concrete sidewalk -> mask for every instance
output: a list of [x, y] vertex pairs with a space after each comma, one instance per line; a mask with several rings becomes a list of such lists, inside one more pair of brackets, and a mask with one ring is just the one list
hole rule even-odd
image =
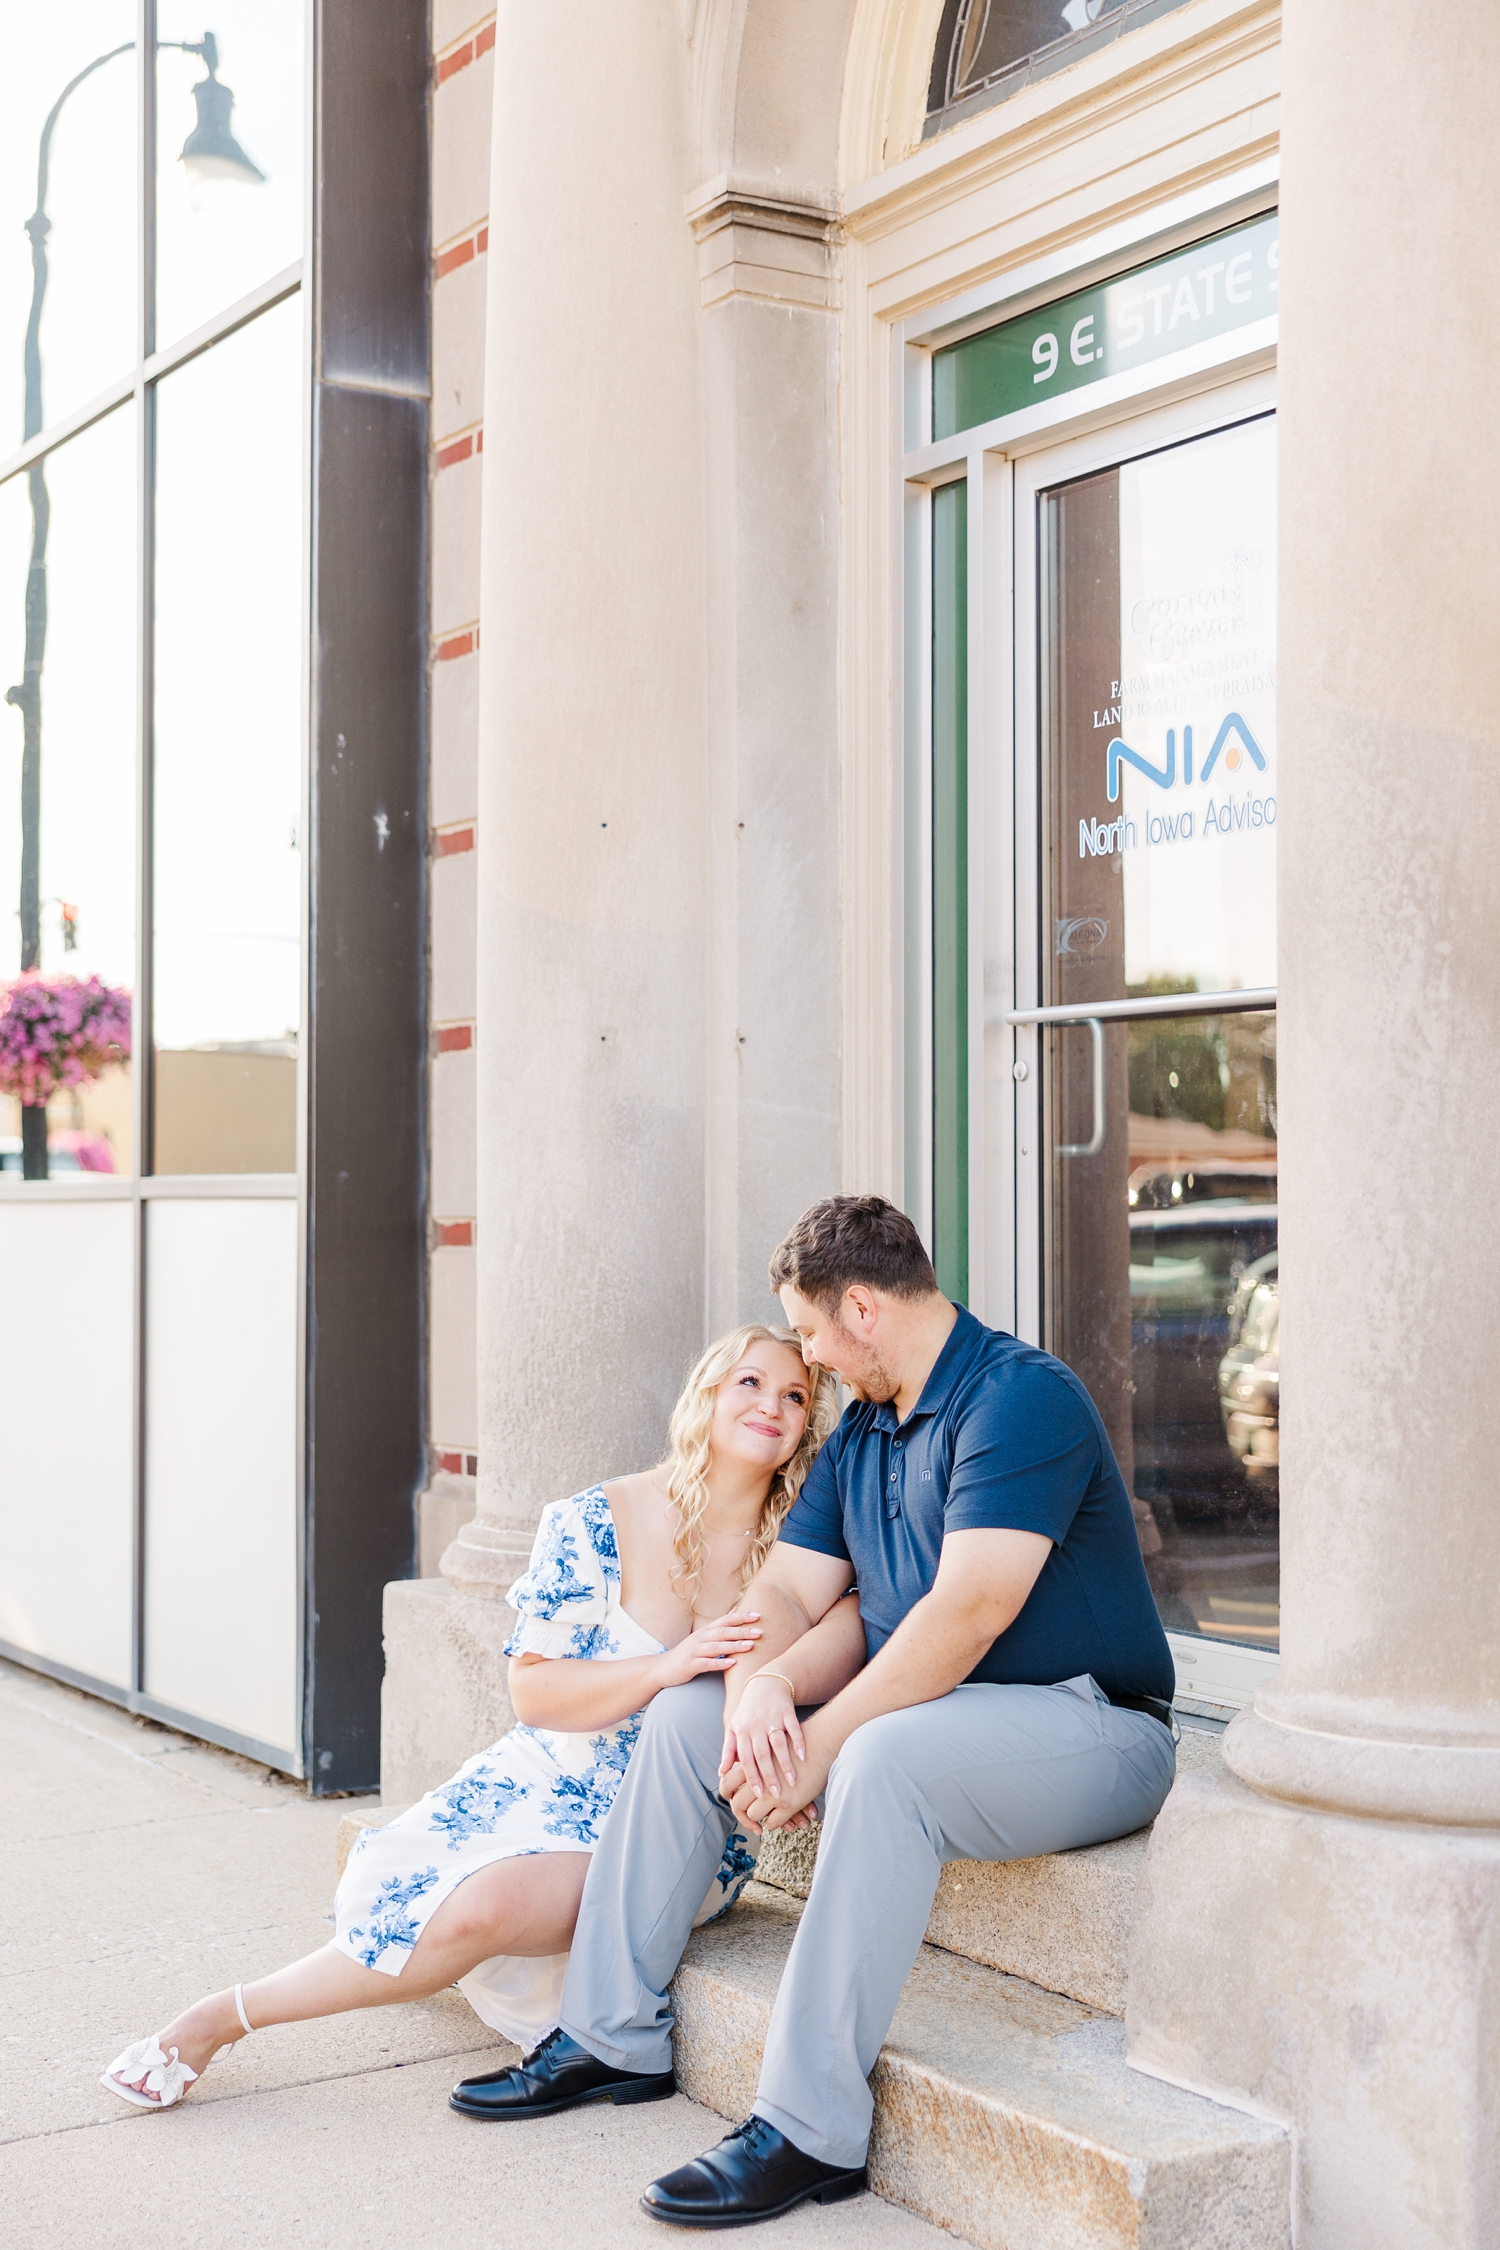
[[[0, 2204], [6, 2242], [44, 2241], [60, 2250], [297, 2244], [422, 2250], [607, 2250], [616, 2243], [682, 2243], [635, 2207], [642, 2186], [721, 2137], [724, 2121], [683, 2098], [626, 2112], [596, 2106], [503, 2134], [453, 2116], [444, 2099], [454, 2079], [513, 2055], [455, 1993], [319, 2023], [262, 2030], [212, 2067], [177, 2110], [155, 2117], [119, 2105], [96, 2082], [109, 2060], [201, 1992], [262, 1974], [328, 1939], [336, 1830], [347, 1800], [311, 1801], [295, 1783], [0, 1661], [0, 1812], [5, 1840], [6, 1908], [0, 1935]], [[935, 2250], [948, 2236], [872, 2196], [826, 2210], [809, 2206], [755, 2239], [784, 2250], [859, 2244], [873, 2250]]]

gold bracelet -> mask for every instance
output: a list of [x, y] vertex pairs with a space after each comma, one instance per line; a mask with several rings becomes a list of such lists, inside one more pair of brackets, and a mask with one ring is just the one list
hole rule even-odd
[[780, 1679], [787, 1686], [795, 1706], [796, 1698], [795, 1684], [783, 1673], [764, 1667], [753, 1677], [758, 1678], [769, 1676]]

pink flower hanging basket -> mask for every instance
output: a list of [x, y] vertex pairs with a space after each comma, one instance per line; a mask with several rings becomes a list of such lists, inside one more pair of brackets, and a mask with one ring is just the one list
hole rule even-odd
[[0, 1093], [17, 1096], [24, 1106], [41, 1107], [57, 1089], [91, 1082], [112, 1065], [127, 1061], [131, 1055], [132, 997], [127, 989], [107, 986], [97, 977], [48, 976], [31, 971], [0, 987]]

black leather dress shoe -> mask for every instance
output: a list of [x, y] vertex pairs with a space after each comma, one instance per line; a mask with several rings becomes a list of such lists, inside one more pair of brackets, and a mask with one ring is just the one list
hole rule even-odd
[[847, 2169], [830, 2165], [804, 2153], [767, 2121], [753, 2115], [707, 2154], [653, 2183], [641, 2199], [641, 2208], [657, 2219], [684, 2226], [725, 2228], [750, 2224], [780, 2216], [808, 2199], [830, 2204], [867, 2189], [867, 2168]]
[[450, 2106], [463, 2114], [487, 2120], [509, 2120], [547, 2116], [592, 2100], [609, 2099], [618, 2106], [667, 2099], [675, 2092], [674, 2073], [644, 2074], [624, 2071], [601, 2061], [558, 2027], [518, 2066], [461, 2081], [450, 2094]]

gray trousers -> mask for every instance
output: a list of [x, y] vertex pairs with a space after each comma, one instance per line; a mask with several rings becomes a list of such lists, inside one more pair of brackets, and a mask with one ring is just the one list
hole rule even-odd
[[[772, 2017], [755, 2109], [807, 2154], [849, 2168], [864, 2161], [873, 2110], [867, 2082], [922, 1941], [943, 1861], [1021, 1859], [1101, 1842], [1137, 1830], [1155, 1817], [1175, 1777], [1175, 1743], [1158, 1719], [1110, 1706], [1086, 1676], [1055, 1686], [963, 1685], [940, 1699], [874, 1719], [853, 1733], [831, 1769], [813, 1887], [799, 1924]], [[560, 2008], [563, 2028], [600, 2059], [639, 2072], [664, 2072], [671, 2064], [668, 1989], [733, 1822], [717, 1788], [724, 1710], [719, 1680], [705, 1677], [655, 1697], [589, 1868]]]

